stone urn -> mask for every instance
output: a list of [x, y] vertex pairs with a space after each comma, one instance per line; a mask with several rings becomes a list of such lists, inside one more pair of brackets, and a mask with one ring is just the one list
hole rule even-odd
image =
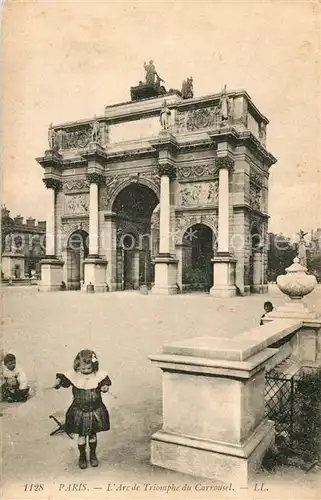
[[317, 318], [317, 315], [315, 311], [310, 311], [302, 298], [312, 292], [316, 285], [316, 280], [315, 276], [307, 274], [307, 269], [299, 263], [299, 259], [297, 256], [290, 267], [286, 268], [286, 275], [281, 275], [277, 277], [277, 286], [282, 292], [290, 298], [286, 303], [273, 309], [273, 311], [265, 315], [264, 322], [279, 318], [293, 318], [310, 321]]
[[297, 257], [293, 259], [293, 263], [290, 267], [286, 268], [286, 275], [281, 275], [277, 277], [277, 284], [280, 290], [285, 294], [290, 297], [291, 300], [301, 300], [305, 296], [312, 292], [316, 285], [316, 280], [315, 276], [307, 274], [307, 268], [303, 267], [299, 262], [299, 258]]

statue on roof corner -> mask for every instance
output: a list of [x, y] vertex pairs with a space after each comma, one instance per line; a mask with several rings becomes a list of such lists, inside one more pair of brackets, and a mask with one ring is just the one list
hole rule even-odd
[[227, 121], [229, 116], [229, 101], [227, 95], [226, 85], [224, 85], [224, 87], [221, 93], [219, 104], [220, 115], [221, 123], [223, 123]]
[[164, 99], [163, 104], [160, 114], [160, 121], [162, 128], [162, 130], [168, 130], [170, 127], [170, 122], [171, 112], [167, 105], [166, 100], [165, 101]]
[[52, 122], [49, 126], [48, 133], [48, 137], [49, 149], [54, 151], [55, 149], [56, 151], [56, 132], [53, 128]]
[[91, 139], [93, 143], [99, 143], [101, 135], [100, 134], [100, 126], [99, 122], [96, 118], [96, 116], [94, 116], [94, 120], [92, 123]]
[[193, 89], [193, 78], [192, 76], [183, 81], [181, 90], [182, 98], [185, 99], [193, 98], [194, 94]]

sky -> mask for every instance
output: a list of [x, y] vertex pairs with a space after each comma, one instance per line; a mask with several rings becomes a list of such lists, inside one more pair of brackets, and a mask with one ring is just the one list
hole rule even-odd
[[63, 0], [29, 1], [7, 0], [2, 13], [2, 57], [3, 65], [2, 88], [2, 200], [12, 215], [34, 216], [38, 221], [46, 218], [49, 198], [42, 181], [42, 170], [35, 158], [43, 155], [48, 146], [47, 132], [49, 124], [102, 116], [106, 105], [130, 100], [129, 88], [144, 79], [143, 62], [153, 59], [158, 72], [166, 82], [167, 88], [180, 88], [184, 78], [192, 74], [194, 81], [194, 96], [200, 96], [220, 92], [225, 83], [228, 90], [245, 88], [261, 112], [270, 120], [267, 131], [267, 149], [279, 160], [270, 170], [269, 195], [270, 231], [291, 235], [302, 228], [306, 231], [321, 226], [321, 154], [320, 149], [321, 127], [321, 25], [320, 20], [321, 4], [315, 0], [289, 1], [276, 0], [174, 1], [81, 1]]

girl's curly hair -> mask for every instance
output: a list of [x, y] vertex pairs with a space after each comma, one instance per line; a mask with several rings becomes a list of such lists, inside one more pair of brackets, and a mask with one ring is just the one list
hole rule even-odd
[[84, 349], [79, 352], [76, 356], [74, 360], [73, 367], [75, 372], [78, 372], [81, 364], [91, 364], [93, 372], [96, 373], [99, 369], [99, 363], [96, 355], [94, 351], [88, 349]]

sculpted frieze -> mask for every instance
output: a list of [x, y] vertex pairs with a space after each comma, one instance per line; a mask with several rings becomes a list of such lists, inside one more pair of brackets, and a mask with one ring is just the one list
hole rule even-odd
[[229, 98], [223, 93], [217, 106], [210, 106], [199, 109], [195, 109], [187, 111], [182, 111], [177, 113], [177, 125], [178, 131], [191, 131], [209, 128], [217, 128], [227, 124], [231, 124], [234, 119], [234, 102], [233, 98]]
[[250, 176], [250, 181], [253, 185], [254, 184], [259, 187], [262, 187], [263, 183], [263, 177], [255, 173], [251, 173]]
[[84, 194], [79, 195], [65, 196], [65, 213], [73, 215], [74, 214], [85, 214], [89, 213], [89, 199], [88, 195]]
[[89, 190], [89, 184], [88, 180], [84, 177], [80, 178], [68, 180], [63, 183], [63, 191], [66, 195], [67, 194], [75, 192], [84, 191], [88, 192]]
[[183, 179], [195, 178], [199, 178], [207, 176], [209, 177], [213, 177], [218, 175], [218, 170], [215, 165], [213, 159], [213, 162], [203, 164], [187, 166], [177, 166], [177, 174], [178, 178]]
[[262, 192], [261, 188], [260, 188], [253, 184], [251, 184], [250, 187], [250, 205], [253, 209], [257, 210], [261, 210]]
[[179, 205], [184, 206], [204, 205], [213, 204], [217, 203], [218, 199], [218, 181], [211, 182], [189, 183], [185, 183], [180, 187], [179, 196]]
[[201, 129], [210, 128], [214, 128], [220, 124], [220, 111], [218, 107], [210, 107], [183, 112], [178, 112], [177, 121], [178, 129], [181, 130], [191, 131]]
[[61, 130], [55, 130], [56, 136], [56, 141], [57, 149], [62, 150], [77, 149], [81, 149], [86, 148], [91, 141], [92, 135], [92, 128], [90, 124], [87, 124], [76, 127], [60, 129]]

